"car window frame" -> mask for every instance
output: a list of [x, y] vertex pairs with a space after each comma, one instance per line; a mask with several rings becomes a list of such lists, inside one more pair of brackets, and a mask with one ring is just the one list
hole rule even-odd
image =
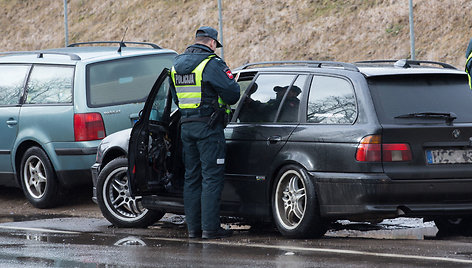
[[301, 90], [302, 90], [300, 96], [300, 102], [298, 110], [298, 117], [296, 122], [283, 122], [279, 121], [282, 110], [282, 108], [285, 104], [286, 98], [288, 94], [288, 89], [286, 93], [285, 93], [280, 105], [279, 105], [274, 121], [274, 123], [282, 125], [296, 125], [300, 124], [302, 120], [301, 119], [304, 114], [306, 114], [305, 109], [303, 105], [303, 101], [307, 98], [308, 94], [307, 91], [309, 91], [309, 85], [311, 85], [311, 81], [310, 77], [311, 77], [309, 73], [299, 72], [297, 72], [297, 74], [293, 81], [291, 83], [289, 88], [290, 88], [297, 82], [298, 78], [302, 76], [306, 76], [306, 79]]
[[[245, 99], [247, 97], [249, 90], [253, 85], [260, 75], [293, 75], [294, 77], [290, 84], [290, 87], [295, 83], [300, 75], [307, 75], [307, 82], [306, 80], [300, 96], [300, 106], [302, 105], [305, 99], [307, 88], [307, 83], [311, 82], [310, 76], [310, 72], [306, 72], [304, 71], [300, 72], [294, 71], [257, 71], [251, 82], [246, 89], [240, 99], [237, 107], [230, 123], [234, 124], [243, 125], [287, 125], [287, 124], [291, 125], [300, 124], [300, 117], [303, 113], [304, 108], [299, 108], [299, 113], [298, 122], [278, 122], [277, 120], [280, 115], [281, 107], [283, 105], [279, 105], [273, 122], [236, 122]], [[280, 103], [283, 104], [285, 100], [287, 93], [287, 91]]]
[[20, 96], [17, 103], [15, 104], [0, 104], [0, 107], [17, 107], [22, 105], [24, 101], [26, 88], [27, 82], [28, 82], [30, 73], [31, 73], [32, 67], [33, 64], [29, 63], [17, 63], [11, 62], [13, 63], [1, 63], [0, 66], [6, 65], [13, 66], [26, 66], [27, 68], [26, 73], [25, 71], [25, 76], [23, 79], [22, 87], [21, 88], [19, 94], [20, 92]]
[[[325, 125], [329, 126], [338, 125], [354, 125], [357, 121], [359, 117], [359, 102], [358, 97], [356, 92], [356, 88], [353, 82], [350, 78], [346, 76], [333, 74], [329, 73], [312, 73], [309, 79], [309, 85], [307, 85], [306, 95], [304, 99], [303, 108], [304, 110], [301, 116], [304, 117], [300, 120], [303, 124], [314, 125]], [[352, 123], [321, 123], [309, 122], [307, 121], [308, 103], [313, 80], [314, 76], [320, 76], [331, 77], [346, 80], [351, 86], [353, 91], [355, 102], [356, 111], [356, 115]]]
[[[378, 90], [378, 83], [374, 88], [371, 83], [372, 79], [390, 79], [395, 78], [395, 80], [400, 79], [411, 79], [413, 78], [422, 82], [427, 81], [431, 75], [431, 77], [445, 81], [454, 78], [458, 79], [463, 74], [441, 74], [426, 73], [422, 74], [413, 74], [391, 75], [374, 76], [374, 77], [367, 79], [368, 90], [371, 96], [375, 114], [381, 124], [395, 124], [393, 125], [408, 123], [435, 124], [444, 122], [444, 119], [438, 118], [436, 119], [424, 120], [416, 118], [395, 118], [395, 116], [400, 116], [398, 115], [418, 112], [433, 111], [438, 108], [419, 109], [416, 106], [414, 110], [410, 110], [393, 114], [388, 114], [384, 109], [384, 107], [381, 103], [382, 99]], [[465, 113], [460, 113], [454, 121], [456, 123], [469, 123], [471, 122], [460, 117]], [[468, 82], [463, 84], [465, 89], [470, 91]], [[415, 85], [415, 88], [424, 86], [422, 85]], [[404, 105], [401, 109], [405, 109]], [[439, 111], [443, 111], [443, 109], [439, 109]], [[444, 78], [437, 78], [442, 76]]]
[[[97, 64], [102, 64], [106, 62], [124, 61], [143, 57], [147, 58], [148, 57], [154, 57], [159, 58], [163, 56], [175, 56], [178, 54], [169, 52], [170, 53], [162, 53], [150, 54], [136, 55], [105, 60], [98, 61], [86, 64], [84, 68], [85, 80], [85, 92], [86, 104], [88, 108], [98, 108], [114, 106], [123, 105], [134, 103], [143, 103], [147, 100], [148, 95], [147, 95], [140, 99], [136, 99], [131, 101], [130, 100], [118, 102], [103, 104], [99, 104], [99, 105], [91, 103], [90, 92], [90, 76], [88, 75], [90, 67]], [[155, 79], [157, 79], [160, 73], [157, 73]], [[153, 84], [151, 84], [149, 90], [152, 88]], [[163, 68], [171, 68], [169, 66]]]
[[[29, 69], [26, 81], [25, 82], [23, 90], [23, 94], [21, 98], [21, 105], [26, 107], [35, 106], [73, 106], [75, 98], [74, 98], [76, 74], [76, 65], [70, 64], [64, 64], [42, 63], [32, 63]], [[29, 84], [32, 72], [34, 68], [34, 66], [40, 66], [63, 67], [68, 67], [68, 68], [72, 67], [73, 71], [72, 77], [71, 92], [72, 97], [71, 102], [55, 103], [26, 103], [26, 99], [28, 94], [27, 89], [28, 84]]]

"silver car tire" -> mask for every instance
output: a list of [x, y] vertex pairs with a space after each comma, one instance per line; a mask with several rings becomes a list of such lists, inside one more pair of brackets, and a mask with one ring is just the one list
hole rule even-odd
[[274, 221], [280, 233], [285, 236], [293, 238], [318, 238], [324, 235], [326, 228], [320, 216], [318, 203], [316, 194], [314, 184], [304, 169], [294, 165], [289, 165], [284, 167], [279, 171], [272, 193], [272, 208]]
[[126, 158], [121, 157], [111, 161], [100, 171], [97, 182], [97, 200], [101, 211], [104, 217], [116, 227], [127, 228], [143, 228], [153, 224], [162, 218], [165, 213], [161, 211], [148, 210], [141, 205], [141, 197], [133, 198], [130, 194], [128, 186], [128, 178], [127, 176], [128, 162]]

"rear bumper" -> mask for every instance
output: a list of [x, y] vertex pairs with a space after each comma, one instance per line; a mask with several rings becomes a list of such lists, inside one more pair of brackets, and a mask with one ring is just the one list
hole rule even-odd
[[56, 167], [56, 172], [59, 180], [62, 185], [66, 188], [71, 188], [74, 186], [86, 184], [91, 184], [91, 178], [90, 165], [95, 161], [95, 155], [61, 155], [57, 157], [58, 163]]
[[358, 219], [385, 218], [401, 216], [421, 217], [449, 215], [472, 215], [472, 178], [423, 180], [392, 180], [384, 174], [368, 174], [328, 173], [311, 172], [310, 174], [315, 182], [320, 204], [320, 212], [323, 217], [341, 219]]
[[96, 158], [97, 146], [100, 141], [89, 141], [85, 142], [59, 142], [46, 144], [44, 147], [49, 156], [54, 167], [60, 183], [62, 185], [66, 188], [71, 188], [78, 185], [91, 184], [91, 177], [90, 166], [95, 162]]
[[57, 176], [59, 181], [62, 186], [69, 189], [79, 185], [86, 185], [91, 183], [90, 178], [91, 178], [89, 169], [85, 169], [83, 170], [66, 170], [56, 171]]

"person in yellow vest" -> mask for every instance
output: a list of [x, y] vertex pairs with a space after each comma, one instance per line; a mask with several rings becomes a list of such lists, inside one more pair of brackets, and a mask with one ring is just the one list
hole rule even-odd
[[203, 26], [196, 31], [195, 44], [189, 46], [184, 53], [176, 56], [171, 72], [171, 91], [181, 114], [181, 138], [183, 146], [183, 159], [185, 167], [184, 196], [184, 206], [189, 238], [196, 238], [211, 239], [232, 236], [232, 230], [222, 228], [220, 222], [220, 202], [224, 181], [225, 152], [226, 148], [224, 134], [224, 123], [225, 105], [235, 104], [239, 100], [240, 94], [240, 87], [236, 82], [231, 71], [223, 60], [215, 54], [215, 49], [222, 46], [217, 39], [218, 32], [211, 27]]
[[467, 72], [469, 79], [469, 85], [471, 88], [472, 89], [471, 77], [472, 61], [472, 38], [469, 42], [466, 52], [466, 56], [467, 62], [466, 60], [465, 71]]

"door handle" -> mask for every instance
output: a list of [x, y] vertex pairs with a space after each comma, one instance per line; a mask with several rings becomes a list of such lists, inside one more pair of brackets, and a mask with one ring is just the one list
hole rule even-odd
[[280, 136], [272, 136], [267, 139], [269, 145], [270, 144], [275, 144], [281, 141], [282, 139], [282, 137]]
[[10, 118], [6, 121], [7, 125], [12, 126], [17, 124], [19, 122], [13, 118]]

